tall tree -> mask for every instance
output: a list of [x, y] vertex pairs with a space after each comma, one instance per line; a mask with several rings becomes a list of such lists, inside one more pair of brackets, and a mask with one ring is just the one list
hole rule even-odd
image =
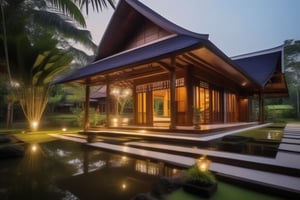
[[49, 84], [55, 77], [60, 72], [68, 66], [73, 61], [86, 63], [91, 58], [81, 50], [74, 48], [73, 43], [77, 42], [94, 51], [96, 50], [96, 46], [92, 41], [91, 34], [86, 30], [80, 29], [85, 27], [85, 21], [78, 6], [82, 6], [92, 2], [97, 2], [96, 6], [102, 8], [100, 2], [107, 2], [103, 0], [88, 1], [66, 0], [11, 0], [9, 1], [1, 0], [1, 17], [2, 15], [0, 37], [1, 43], [0, 49], [5, 49], [5, 52], [0, 52], [0, 65], [7, 65], [7, 71], [10, 75], [10, 86], [19, 100], [25, 115], [29, 122], [35, 126], [39, 121], [47, 103]]
[[290, 94], [290, 99], [296, 99], [295, 103], [296, 111], [297, 118], [300, 118], [300, 40], [286, 40], [285, 43], [285, 50], [284, 48], [285, 54], [285, 63], [288, 83], [290, 90], [289, 88]]

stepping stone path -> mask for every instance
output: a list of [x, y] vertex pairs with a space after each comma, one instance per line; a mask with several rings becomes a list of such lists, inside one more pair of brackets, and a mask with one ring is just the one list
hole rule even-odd
[[281, 143], [279, 147], [279, 151], [286, 151], [300, 154], [300, 124], [287, 124], [284, 130], [283, 137]]

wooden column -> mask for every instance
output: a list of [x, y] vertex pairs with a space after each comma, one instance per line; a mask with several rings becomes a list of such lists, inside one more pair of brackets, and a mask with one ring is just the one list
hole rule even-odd
[[265, 118], [264, 113], [264, 91], [262, 88], [259, 94], [259, 121], [262, 125], [264, 122], [264, 116]]
[[85, 92], [85, 116], [84, 120], [85, 118], [84, 125], [84, 131], [87, 131], [88, 130], [90, 125], [89, 124], [89, 105], [90, 101], [89, 103], [90, 99], [90, 86], [88, 85], [86, 85]]
[[223, 122], [224, 124], [227, 123], [227, 92], [225, 91], [223, 91]]
[[106, 79], [106, 93], [105, 106], [106, 110], [105, 108], [106, 114], [106, 123], [105, 125], [108, 129], [110, 126], [110, 99], [111, 99], [110, 95], [111, 91], [110, 84], [107, 76]]
[[186, 100], [187, 106], [187, 110], [186, 114], [187, 119], [186, 124], [188, 126], [193, 126], [193, 122], [194, 108], [194, 101], [195, 97], [194, 90], [194, 79], [192, 75], [191, 67], [188, 67], [186, 72], [185, 79], [185, 85], [187, 92], [186, 91], [187, 97], [187, 102]]
[[176, 78], [175, 61], [176, 63], [175, 57], [172, 57], [171, 63], [170, 76], [170, 116], [170, 129], [176, 129], [176, 121], [177, 117], [176, 115], [177, 111], [176, 104]]

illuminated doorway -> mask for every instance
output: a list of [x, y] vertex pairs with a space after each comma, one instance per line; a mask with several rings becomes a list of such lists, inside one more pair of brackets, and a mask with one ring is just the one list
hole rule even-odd
[[199, 86], [196, 86], [195, 89], [195, 100], [194, 104], [195, 108], [199, 108], [201, 112], [200, 121], [203, 124], [210, 123], [210, 94], [209, 85], [206, 83], [201, 81]]
[[152, 98], [153, 104], [153, 118], [154, 126], [169, 126], [170, 122], [170, 108], [169, 104], [170, 100], [170, 94], [169, 89], [162, 89], [160, 90], [156, 90], [152, 92], [153, 100]]

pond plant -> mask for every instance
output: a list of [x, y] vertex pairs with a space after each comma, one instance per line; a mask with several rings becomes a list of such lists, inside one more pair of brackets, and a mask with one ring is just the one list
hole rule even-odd
[[217, 181], [214, 175], [210, 170], [209, 172], [209, 167], [210, 161], [206, 159], [206, 156], [202, 156], [201, 158], [196, 160], [194, 165], [187, 169], [184, 175], [185, 176], [185, 180], [183, 185], [183, 189], [188, 192], [207, 197], [209, 197], [214, 193], [216, 192], [217, 188]]

